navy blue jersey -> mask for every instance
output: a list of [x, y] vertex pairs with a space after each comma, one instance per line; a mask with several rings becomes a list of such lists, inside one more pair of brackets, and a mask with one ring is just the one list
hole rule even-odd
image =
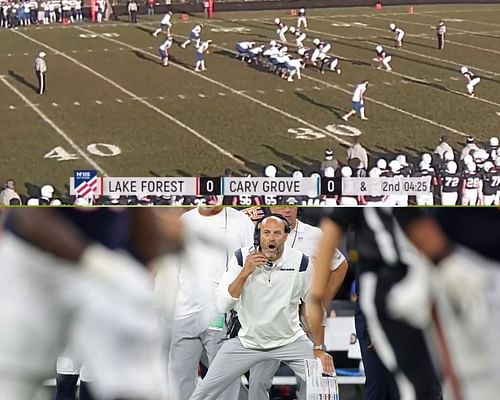
[[500, 188], [500, 171], [491, 171], [483, 173], [482, 177], [483, 183], [483, 194], [486, 195], [495, 195]]
[[[68, 220], [81, 230], [88, 239], [92, 240], [112, 249], [124, 249], [129, 250], [131, 247], [131, 210], [103, 208], [93, 209], [62, 208], [54, 210], [60, 215]], [[5, 222], [5, 228], [23, 239], [22, 233], [21, 235], [12, 223], [8, 213]]]

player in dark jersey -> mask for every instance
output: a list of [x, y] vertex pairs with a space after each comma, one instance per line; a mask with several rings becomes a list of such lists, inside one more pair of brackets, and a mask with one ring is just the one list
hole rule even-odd
[[441, 202], [442, 205], [456, 205], [458, 198], [461, 185], [461, 174], [457, 172], [457, 165], [455, 161], [449, 161], [446, 165], [445, 171], [439, 174], [439, 178]]
[[393, 215], [396, 209], [367, 208], [335, 208], [320, 222], [324, 233], [320, 241], [315, 263], [315, 271], [310, 288], [308, 309], [310, 327], [313, 339], [321, 328], [321, 300], [328, 281], [328, 266], [336, 246], [340, 244], [345, 233], [350, 229], [354, 236], [359, 255], [359, 302], [362, 310], [366, 317], [374, 348], [387, 368], [393, 375], [398, 385], [401, 400], [436, 400], [442, 398], [439, 381], [435, 373], [428, 348], [424, 331], [396, 318], [391, 315], [389, 293], [402, 281], [420, 270], [420, 265], [414, 262], [418, 259], [418, 253], [405, 238]]
[[464, 66], [462, 67], [461, 68], [461, 72], [464, 77], [465, 78], [467, 83], [466, 86], [468, 93], [470, 97], [474, 97], [475, 95], [475, 86], [477, 86], [480, 82], [481, 81], [480, 77], [476, 75], [466, 67]]
[[476, 165], [473, 161], [465, 165], [465, 169], [462, 175], [462, 185], [461, 204], [474, 206], [477, 204], [478, 198], [482, 190], [481, 184], [482, 186], [481, 174], [476, 169]]
[[53, 368], [58, 352], [70, 344], [86, 363], [95, 377], [92, 387], [95, 395], [103, 399], [162, 399], [165, 393], [164, 370], [161, 354], [161, 334], [156, 314], [152, 306], [152, 285], [145, 265], [151, 265], [165, 251], [177, 251], [181, 246], [180, 232], [173, 220], [165, 227], [161, 226], [155, 211], [148, 209], [22, 209], [10, 211], [6, 216], [4, 232], [0, 241], [0, 264], [2, 268], [0, 279], [0, 397], [11, 400], [31, 400], [43, 380], [53, 376]]
[[377, 69], [381, 69], [381, 65], [385, 66], [386, 71], [391, 71], [392, 69], [390, 65], [390, 63], [392, 60], [392, 56], [388, 54], [385, 50], [382, 45], [377, 45], [375, 49], [376, 51], [376, 56], [373, 60], [379, 64], [377, 68]]
[[500, 205], [499, 197], [500, 189], [500, 170], [495, 170], [492, 161], [488, 161], [484, 163], [483, 168], [484, 172], [482, 174], [482, 192], [480, 196], [480, 204], [488, 206], [496, 205]]

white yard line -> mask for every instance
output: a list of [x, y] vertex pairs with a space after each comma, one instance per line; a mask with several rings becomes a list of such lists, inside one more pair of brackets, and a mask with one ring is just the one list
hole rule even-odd
[[[419, 57], [433, 60], [452, 65], [458, 66], [462, 66], [463, 64], [439, 58], [408, 50], [403, 48], [399, 48], [396, 52], [403, 52], [414, 55]], [[332, 34], [327, 32], [309, 29], [308, 32], [311, 32], [330, 37], [335, 38], [346, 39], [350, 39], [347, 37], [340, 37], [342, 36]], [[500, 73], [491, 71], [474, 66], [469, 64], [468, 66], [474, 70], [479, 71], [485, 74], [493, 76], [499, 76]], [[371, 29], [388, 32], [386, 30], [381, 28], [377, 28], [365, 26], [360, 26], [359, 29]]]
[[0, 80], [13, 92], [28, 106], [45, 122], [63, 139], [86, 161], [96, 170], [103, 175], [108, 175], [106, 171], [95, 161], [79, 146], [73, 141], [69, 135], [65, 132], [57, 125], [42, 111], [32, 102], [26, 97], [14, 86], [9, 82], [6, 77], [0, 75]]
[[[13, 32], [43, 47], [44, 47], [61, 56], [97, 77], [103, 80], [116, 88], [131, 98], [136, 98], [140, 103], [184, 129], [216, 150], [221, 154], [229, 158], [239, 165], [244, 165], [244, 162], [238, 159], [232, 154], [207, 138], [197, 131], [190, 127], [171, 115], [145, 100], [139, 97], [134, 93], [127, 89], [83, 63], [52, 47], [45, 43], [35, 39], [18, 31], [11, 31]], [[83, 31], [94, 33], [94, 32], [81, 28], [79, 28]], [[107, 38], [104, 36], [100, 35], [100, 37]], [[124, 45], [127, 43], [121, 43]]]
[[[448, 43], [454, 44], [459, 46], [466, 47], [482, 51], [500, 55], [500, 51], [490, 49], [477, 46], [471, 45], [465, 43], [453, 41], [447, 38], [446, 41]], [[386, 21], [395, 21], [407, 24], [412, 24], [414, 25], [430, 27], [429, 24], [422, 23], [411, 21], [396, 19], [390, 19], [373, 16], [369, 18], [376, 19]], [[448, 35], [452, 35], [453, 31], [460, 32], [466, 34], [473, 34], [477, 33], [454, 28], [450, 28], [448, 34]], [[436, 39], [432, 38], [414, 34], [408, 34], [407, 32], [407, 36], [412, 37], [419, 37], [428, 40], [434, 41]]]
[[[249, 95], [240, 90], [235, 89], [223, 83], [196, 72], [181, 65], [172, 62], [171, 65], [200, 79], [204, 80], [222, 88], [236, 95], [244, 98], [269, 110], [293, 120], [335, 139], [340, 143], [350, 146], [352, 143], [343, 139], [336, 135], [299, 117], [293, 115], [283, 110], [273, 106]], [[157, 58], [157, 54], [152, 53], [140, 48], [118, 40], [98, 34], [101, 39], [113, 42], [127, 47], [131, 49]], [[84, 31], [88, 33], [97, 34], [93, 31], [88, 30], [78, 27], [74, 27], [80, 30]], [[173, 35], [177, 36], [185, 37], [181, 35]]]
[[[471, 135], [440, 123], [405, 110], [401, 108], [393, 106], [384, 102], [368, 97], [364, 98], [376, 104], [389, 109], [400, 113], [410, 117], [440, 128], [464, 137], [470, 136]], [[334, 85], [327, 82], [302, 73], [302, 77], [318, 83], [320, 83], [333, 89], [340, 91], [349, 95], [353, 95], [351, 91], [340, 87], [338, 85]], [[212, 46], [235, 54], [233, 50], [219, 46]]]

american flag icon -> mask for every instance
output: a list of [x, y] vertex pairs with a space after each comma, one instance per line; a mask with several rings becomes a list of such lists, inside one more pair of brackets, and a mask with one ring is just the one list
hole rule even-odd
[[74, 182], [75, 194], [79, 197], [86, 197], [97, 192], [99, 184], [99, 178], [96, 170], [78, 170], [74, 172]]

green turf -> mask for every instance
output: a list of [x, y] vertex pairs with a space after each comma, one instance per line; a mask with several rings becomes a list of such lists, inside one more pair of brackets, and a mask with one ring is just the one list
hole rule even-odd
[[[287, 11], [217, 13], [216, 18], [207, 22], [193, 16], [186, 23], [174, 16], [175, 39], [181, 42], [195, 22], [205, 22], [203, 37], [213, 39], [215, 45], [206, 59], [208, 70], [201, 75], [192, 73], [195, 55], [193, 47], [184, 50], [175, 45], [170, 51], [175, 62], [165, 69], [158, 63], [157, 48], [163, 39], [150, 36], [160, 19], [142, 18], [138, 27], [121, 22], [96, 25], [21, 28], [17, 33], [0, 29], [0, 73], [83, 151], [110, 175], [144, 176], [153, 175], [220, 175], [226, 166], [243, 173], [250, 170], [260, 174], [263, 164], [275, 163], [283, 174], [300, 167], [309, 171], [317, 169], [325, 147], [334, 148], [341, 161], [345, 160], [345, 148], [353, 139], [337, 126], [347, 125], [360, 131], [362, 140], [373, 156], [403, 152], [414, 154], [433, 149], [439, 136], [445, 133], [458, 148], [469, 133], [482, 141], [498, 133], [500, 105], [500, 68], [498, 64], [500, 31], [499, 6], [416, 6], [416, 14], [408, 16], [407, 7], [387, 7], [380, 11], [369, 8], [324, 9], [310, 10], [307, 46], [315, 36], [333, 42], [334, 53], [346, 60], [341, 61], [342, 75], [324, 74], [307, 67], [302, 80], [289, 83], [259, 68], [250, 67], [233, 57], [232, 51], [237, 40], [268, 41], [276, 36], [272, 21], [275, 15], [294, 23]], [[59, 133], [23, 102], [18, 96], [0, 82], [0, 112], [2, 116], [2, 135], [1, 180], [11, 177], [22, 183], [53, 183], [62, 191], [73, 169], [91, 167], [80, 154], [77, 160], [61, 161], [43, 156], [58, 145], [73, 155], [77, 153]], [[346, 125], [339, 117], [349, 109], [352, 86], [364, 78], [370, 80], [367, 105], [368, 122], [353, 119]], [[33, 58], [42, 49], [46, 51], [49, 68], [47, 95], [39, 96], [34, 92]], [[459, 72], [463, 63], [483, 77], [476, 94], [484, 101], [464, 97], [465, 84]], [[372, 61], [374, 43], [383, 44], [393, 56], [394, 74], [376, 70]], [[449, 43], [444, 51], [435, 50], [433, 26], [442, 18], [449, 19]], [[408, 32], [404, 50], [392, 49], [392, 36], [387, 27], [392, 20]], [[87, 146], [93, 142], [119, 146], [120, 155], [106, 157], [88, 152]], [[296, 133], [305, 133], [308, 139], [296, 139]], [[230, 32], [235, 28], [244, 28], [245, 32]]]

